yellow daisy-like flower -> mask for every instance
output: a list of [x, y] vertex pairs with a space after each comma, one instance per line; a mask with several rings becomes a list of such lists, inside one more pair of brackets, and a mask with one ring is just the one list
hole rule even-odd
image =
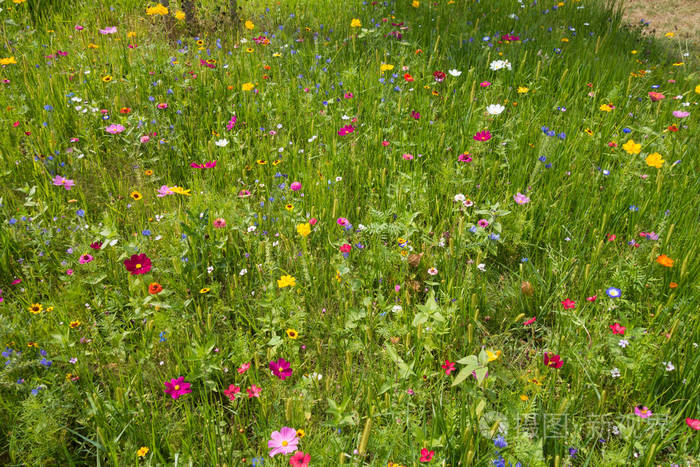
[[38, 304], [33, 304], [29, 307], [29, 311], [33, 314], [38, 314], [42, 312], [43, 311], [43, 307], [42, 305], [37, 303]]
[[610, 105], [606, 104], [602, 104], [599, 108], [599, 110], [607, 112], [611, 112], [613, 109]]
[[180, 21], [185, 20], [186, 16], [186, 14], [182, 11], [176, 11], [174, 15], [175, 18]]
[[168, 8], [163, 5], [159, 3], [160, 4], [154, 5], [156, 6], [148, 7], [146, 10], [146, 14], [150, 16], [159, 15], [163, 16], [168, 14]]
[[201, 39], [194, 42], [199, 46], [203, 46], [205, 44], [203, 39], [202, 41]]
[[139, 192], [134, 190], [130, 193], [130, 197], [135, 200], [137, 201], [142, 199], [143, 195]]
[[71, 329], [75, 329], [81, 326], [82, 323], [78, 320], [75, 320], [70, 322], [69, 326]]
[[666, 32], [664, 36], [668, 38], [673, 38], [675, 35], [675, 33], [671, 32]]
[[297, 231], [300, 236], [305, 237], [309, 235], [311, 231], [310, 224], [308, 223], [304, 223], [302, 224], [298, 224], [296, 228]]
[[209, 292], [210, 292], [210, 288], [205, 288], [207, 287], [200, 289], [199, 293], [201, 294], [205, 294]]
[[654, 167], [657, 168], [661, 168], [665, 161], [659, 153], [655, 152], [648, 155], [645, 160], [648, 166]]
[[289, 338], [294, 340], [298, 338], [299, 336], [298, 332], [296, 330], [292, 329], [288, 329], [287, 328], [286, 333]]
[[627, 153], [632, 154], [639, 154], [641, 150], [641, 144], [636, 143], [631, 139], [622, 146], [622, 147]]
[[282, 161], [281, 159], [277, 159], [272, 162], [273, 167], [274, 166], [275, 166], [281, 163]]
[[241, 87], [243, 91], [251, 91], [256, 86], [251, 82], [247, 82], [241, 85], [243, 86]]
[[135, 35], [137, 35], [135, 31], [129, 31], [126, 36], [128, 38], [132, 38], [137, 36]]
[[149, 448], [144, 446], [142, 446], [137, 452], [137, 456], [142, 458], [143, 456], [144, 458], [149, 451]]
[[152, 176], [154, 172], [152, 171], [154, 170], [149, 169], [147, 170], [145, 170], [144, 174], [147, 176]]
[[13, 0], [13, 3], [18, 4], [24, 3], [27, 0]]
[[249, 53], [253, 53], [254, 51], [254, 49], [250, 47], [246, 49], [246, 52]]
[[244, 23], [246, 29], [253, 30], [255, 27], [254, 23], [251, 21], [249, 20]]
[[187, 196], [191, 196], [191, 189], [184, 189], [183, 187], [173, 186], [175, 187], [170, 187], [170, 191], [174, 193]]
[[695, 93], [700, 94], [700, 84], [698, 84], [695, 88]]
[[590, 136], [591, 136], [595, 133], [589, 128], [587, 128], [583, 131]]
[[529, 88], [523, 86], [519, 86], [517, 89], [517, 93], [520, 94], [525, 94], [529, 92]]
[[285, 205], [285, 209], [288, 211], [292, 211], [294, 208], [293, 204], [290, 203]]
[[380, 70], [383, 74], [383, 72], [392, 70], [394, 67], [394, 65], [382, 63], [380, 66]]
[[92, 49], [96, 49], [100, 47], [98, 45], [93, 43], [89, 43], [88, 46], [88, 48]]
[[487, 350], [486, 353], [487, 353], [488, 361], [489, 362], [493, 361], [498, 360], [501, 355], [501, 350], [497, 350], [494, 352]]
[[259, 165], [266, 165], [267, 163], [267, 161], [261, 159], [256, 161], [256, 163]]
[[102, 81], [106, 83], [112, 81], [113, 77], [109, 75], [105, 75], [107, 76], [102, 77]]
[[527, 401], [529, 400], [529, 396], [528, 396], [524, 394], [520, 395], [520, 397], [521, 401]]
[[17, 64], [16, 60], [14, 56], [10, 57], [4, 58], [0, 58], [0, 65], [4, 65], [2, 66], [13, 64]]
[[277, 281], [278, 287], [282, 288], [287, 287], [293, 287], [296, 285], [296, 281], [294, 277], [290, 275], [284, 275], [279, 279]]
[[353, 28], [361, 27], [362, 25], [360, 19], [354, 18], [351, 21], [350, 26]]
[[298, 429], [296, 433], [296, 436], [299, 438], [303, 438], [305, 435], [305, 431], [302, 429]]
[[281, 53], [277, 52], [275, 54], [274, 52], [272, 56], [275, 57], [281, 57], [282, 55]]
[[414, 0], [412, 3], [412, 7], [417, 8], [420, 6], [420, 2], [418, 0]]

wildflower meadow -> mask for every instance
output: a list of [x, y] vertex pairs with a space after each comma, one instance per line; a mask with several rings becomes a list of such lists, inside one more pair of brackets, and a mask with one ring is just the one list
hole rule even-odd
[[671, 33], [654, 37], [623, 21], [622, 3], [600, 0], [262, 0], [258, 1], [0, 0], [0, 90], [3, 108], [0, 123], [0, 464], [20, 466], [144, 465], [255, 466], [700, 466], [700, 158], [700, 70], [694, 46]]

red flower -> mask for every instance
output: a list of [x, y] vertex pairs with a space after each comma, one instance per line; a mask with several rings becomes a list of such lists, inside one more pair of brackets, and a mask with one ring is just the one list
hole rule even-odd
[[668, 131], [672, 132], [676, 132], [680, 129], [676, 126], [678, 125], [673, 124], [673, 125], [668, 126]]
[[301, 451], [297, 451], [289, 460], [290, 465], [294, 467], [307, 467], [310, 462], [310, 454], [306, 454]]
[[446, 75], [444, 72], [440, 71], [435, 71], [433, 74], [434, 78], [437, 82], [441, 82], [445, 79]]
[[700, 419], [698, 419], [686, 418], [686, 424], [691, 428], [695, 430], [700, 430]]
[[241, 388], [232, 384], [224, 391], [224, 393], [229, 399], [233, 401], [238, 393], [240, 393], [241, 389]]
[[144, 274], [151, 270], [151, 261], [149, 257], [145, 254], [134, 254], [128, 259], [124, 260], [124, 264], [127, 270], [131, 275]]
[[432, 451], [427, 450], [429, 449], [423, 448], [420, 453], [421, 453], [420, 462], [430, 462], [433, 458], [435, 454], [435, 453], [436, 452]]
[[527, 320], [523, 323], [523, 326], [527, 326], [535, 322], [536, 321], [536, 317], [533, 317]]
[[574, 309], [575, 307], [575, 301], [572, 300], [568, 298], [561, 302], [565, 310], [566, 309]]
[[612, 325], [609, 326], [614, 334], [617, 334], [624, 335], [626, 330], [626, 327], [622, 326], [618, 323], [617, 322]]
[[346, 243], [347, 244], [343, 244], [340, 248], [340, 252], [343, 253], [348, 253], [352, 250], [352, 246], [351, 245]]
[[616, 239], [616, 235], [614, 234], [608, 234], [607, 237], [607, 241], [610, 242], [615, 241]]
[[477, 132], [473, 137], [474, 140], [479, 141], [486, 141], [490, 140], [492, 136], [490, 132], [487, 130], [485, 131]]
[[101, 249], [102, 245], [102, 243], [100, 242], [94, 242], [89, 245], [91, 249], [93, 249], [97, 250]]
[[544, 364], [549, 367], [558, 369], [562, 367], [563, 366], [563, 362], [558, 354], [552, 354], [545, 352], [544, 357]]
[[160, 293], [163, 289], [163, 287], [158, 283], [154, 282], [149, 284], [148, 290], [150, 294], [154, 295]]
[[443, 369], [445, 369], [445, 374], [450, 376], [451, 372], [455, 371], [455, 363], [450, 361], [446, 359], [444, 364], [442, 366]]
[[590, 302], [595, 302], [597, 299], [597, 295], [592, 295], [594, 296], [587, 297], [586, 300]]
[[413, 82], [414, 80], [414, 79], [409, 73], [405, 73], [404, 76], [405, 81], [409, 82]]

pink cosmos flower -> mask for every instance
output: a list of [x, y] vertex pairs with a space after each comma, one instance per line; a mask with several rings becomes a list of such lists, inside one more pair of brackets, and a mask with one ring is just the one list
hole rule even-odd
[[347, 134], [353, 133], [355, 130], [355, 128], [351, 125], [347, 125], [342, 127], [337, 131], [338, 135], [343, 136]]
[[636, 415], [643, 419], [649, 418], [653, 415], [652, 411], [645, 406], [640, 405], [635, 407], [634, 412]]
[[484, 88], [490, 86], [491, 84], [491, 83], [487, 81], [484, 81], [480, 83], [480, 87]]
[[288, 377], [291, 376], [293, 371], [290, 366], [290, 363], [282, 358], [275, 361], [271, 361], [269, 364], [269, 368], [278, 379], [284, 380]]
[[413, 160], [414, 156], [408, 153], [404, 153], [402, 156], [404, 160]]
[[477, 141], [482, 141], [482, 142], [490, 140], [492, 136], [490, 132], [488, 130], [484, 131], [478, 132], [474, 135], [473, 139]]
[[515, 195], [513, 195], [514, 200], [517, 204], [521, 205], [526, 204], [530, 202], [530, 198], [525, 195], [519, 192]]
[[390, 142], [386, 140], [383, 140], [382, 142], [382, 146], [386, 147], [390, 145]]
[[410, 114], [412, 118], [416, 119], [414, 120], [419, 120], [421, 116], [422, 115], [418, 112], [414, 110], [412, 110]]
[[575, 307], [575, 301], [572, 300], [568, 298], [561, 302], [565, 310], [566, 309], [574, 309]]
[[192, 392], [190, 388], [191, 384], [184, 381], [184, 377], [179, 377], [179, 378], [164, 382], [165, 388], [165, 393], [169, 395], [174, 399], [178, 399], [182, 395], [187, 394]]
[[311, 218], [309, 221], [309, 223], [312, 227], [313, 226], [319, 221], [315, 218]]
[[107, 27], [103, 29], [100, 29], [99, 32], [104, 35], [113, 34], [115, 34], [117, 31], [117, 27], [113, 26], [109, 27]]
[[341, 226], [344, 226], [348, 224], [348, 219], [343, 217], [341, 217], [337, 219], [337, 224]]
[[297, 448], [299, 440], [297, 437], [296, 430], [289, 427], [284, 427], [279, 431], [275, 431], [271, 434], [271, 438], [268, 442], [268, 446], [271, 450], [269, 454], [271, 458], [278, 454], [289, 454], [295, 451]]
[[152, 266], [150, 258], [145, 254], [134, 254], [128, 259], [124, 260], [124, 264], [127, 270], [131, 275], [144, 274], [150, 271]]
[[225, 219], [221, 218], [216, 218], [213, 223], [214, 228], [222, 228], [226, 226], [226, 222]]
[[251, 192], [249, 190], [243, 189], [238, 193], [238, 197], [243, 198], [249, 197], [251, 196]]
[[592, 295], [594, 296], [587, 297], [586, 300], [590, 302], [595, 302], [597, 299], [597, 295]]
[[482, 228], [486, 228], [489, 224], [489, 223], [486, 219], [482, 219], [477, 222], [477, 225]]
[[347, 99], [352, 99], [354, 97], [353, 93], [349, 92], [348, 92], [344, 94], [344, 98]]
[[224, 390], [224, 395], [226, 395], [231, 401], [235, 400], [237, 394], [240, 393], [241, 389], [240, 387], [236, 386], [232, 384], [227, 388], [229, 389]]
[[650, 91], [648, 94], [652, 102], [656, 102], [661, 100], [665, 98], [665, 96], [661, 93]]
[[78, 31], [82, 31], [84, 28], [84, 27], [80, 25], [77, 25], [73, 28]]
[[291, 183], [290, 188], [293, 191], [297, 191], [301, 190], [302, 186], [303, 185], [299, 182], [296, 181]]
[[162, 185], [159, 189], [157, 196], [158, 197], [163, 197], [174, 194], [167, 185]]
[[74, 180], [67, 179], [59, 175], [56, 175], [52, 180], [53, 185], [58, 186], [63, 186], [66, 190], [70, 190], [75, 184]]
[[246, 362], [248, 363], [243, 363], [237, 370], [238, 373], [241, 374], [245, 373], [250, 367], [250, 362]]
[[435, 454], [435, 451], [429, 451], [428, 449], [424, 448], [422, 448], [420, 454], [421, 452], [420, 462], [424, 463], [426, 462], [430, 462], [433, 458]]
[[458, 156], [458, 161], [461, 162], [465, 162], [469, 163], [473, 160], [470, 154], [468, 153], [463, 153]]
[[545, 352], [544, 357], [544, 364], [549, 367], [558, 369], [563, 366], [563, 362], [558, 354], [556, 354]]
[[261, 388], [256, 386], [257, 385], [251, 385], [251, 386], [247, 391], [248, 397], [252, 399], [253, 398], [260, 398]]
[[685, 118], [689, 116], [690, 114], [690, 112], [684, 111], [673, 111], [672, 114], [674, 117], [679, 118]]
[[446, 359], [444, 364], [440, 366], [445, 370], [445, 375], [449, 375], [452, 373], [451, 372], [455, 371], [455, 362], [450, 362], [450, 361]]
[[125, 129], [124, 125], [118, 124], [113, 124], [106, 127], [105, 131], [111, 134], [118, 134], [124, 131]]
[[533, 317], [527, 320], [523, 323], [523, 326], [527, 326], [535, 322], [536, 321], [536, 317]]
[[305, 453], [301, 451], [298, 451], [291, 457], [289, 462], [291, 466], [296, 467], [308, 467], [310, 460], [310, 455]]
[[166, 103], [159, 103], [158, 105], [157, 103], [157, 108], [161, 110], [163, 110], [168, 108], [168, 104]]

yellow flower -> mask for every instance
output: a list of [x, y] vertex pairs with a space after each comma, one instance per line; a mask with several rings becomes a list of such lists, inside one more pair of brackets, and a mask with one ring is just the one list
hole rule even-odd
[[294, 208], [293, 204], [290, 203], [285, 205], [285, 209], [288, 211], [292, 211]]
[[71, 321], [69, 325], [71, 329], [75, 329], [79, 327], [82, 323], [78, 320], [73, 320], [75, 321]]
[[201, 294], [205, 294], [209, 292], [210, 290], [210, 288], [205, 288], [207, 287], [200, 289], [199, 293]]
[[298, 338], [299, 335], [297, 331], [293, 329], [288, 329], [287, 328], [286, 333], [289, 338], [294, 340]]
[[38, 314], [42, 312], [43, 310], [43, 306], [40, 304], [33, 304], [29, 307], [29, 311], [33, 314]]
[[302, 429], [298, 429], [296, 433], [296, 434], [298, 438], [303, 438], [305, 435], [305, 431]]
[[17, 63], [14, 56], [6, 58], [0, 58], [0, 65], [4, 65], [2, 66], [13, 64], [17, 64]]
[[420, 2], [418, 0], [414, 0], [412, 3], [412, 7], [417, 8], [420, 6]]
[[174, 15], [175, 18], [180, 21], [184, 20], [186, 18], [186, 14], [182, 11], [176, 11]]
[[88, 46], [88, 48], [92, 49], [96, 49], [100, 47], [98, 45], [93, 43], [89, 43]]
[[113, 77], [109, 75], [107, 75], [102, 78], [103, 83], [104, 82], [107, 83], [111, 81], [112, 81]]
[[569, 42], [569, 39], [567, 38], [563, 38], [562, 37], [561, 42]]
[[359, 19], [355, 18], [353, 18], [350, 25], [352, 28], [361, 27], [362, 25], [361, 21]]
[[613, 109], [612, 108], [610, 105], [606, 104], [602, 104], [599, 108], [599, 110], [607, 112], [609, 112]]
[[168, 14], [168, 8], [163, 5], [159, 3], [160, 4], [154, 5], [156, 6], [148, 7], [146, 10], [146, 14], [150, 16], [156, 15], [160, 15], [163, 16]]
[[149, 448], [144, 446], [137, 451], [137, 456], [140, 457], [145, 457], [148, 452], [149, 452]]
[[191, 189], [184, 189], [183, 187], [173, 186], [175, 187], [170, 187], [170, 191], [174, 193], [187, 196], [191, 196]]
[[659, 153], [655, 152], [653, 153], [648, 155], [645, 160], [648, 166], [654, 167], [657, 168], [661, 168], [663, 164], [665, 161]]
[[281, 57], [282, 55], [281, 53], [277, 52], [275, 54], [274, 52], [272, 56], [275, 57]]
[[631, 154], [639, 154], [641, 150], [641, 144], [636, 143], [631, 139], [621, 147], [628, 153]]
[[27, 0], [13, 0], [13, 3], [18, 4], [24, 3]]
[[489, 362], [497, 360], [500, 356], [502, 352], [500, 351], [502, 350], [496, 350], [495, 353], [489, 350], [487, 350], [486, 353], [487, 353], [488, 361]]
[[589, 128], [587, 128], [583, 131], [586, 133], [590, 136], [591, 136], [595, 133]]
[[255, 26], [253, 22], [249, 20], [247, 21], [246, 21], [244, 25], [245, 25], [246, 29], [253, 30]]
[[136, 36], [137, 35], [136, 32], [132, 31], [128, 31], [126, 36], [128, 37], [126, 38], [132, 38]]
[[252, 82], [249, 82], [242, 84], [242, 90], [245, 91], [250, 91], [254, 88], [254, 84]]
[[523, 394], [524, 395], [520, 395], [520, 399], [523, 401], [528, 401], [529, 399], [529, 397], [527, 395]]
[[671, 32], [667, 32], [665, 35], [665, 37], [672, 38], [675, 36], [675, 33]]
[[700, 84], [698, 84], [695, 88], [695, 93], [700, 94]]
[[523, 86], [519, 86], [517, 89], [517, 93], [520, 94], [525, 94], [529, 92], [529, 88]]
[[293, 276], [289, 275], [282, 275], [281, 278], [277, 280], [278, 287], [282, 288], [287, 287], [294, 287], [296, 284], [295, 278]]
[[153, 175], [154, 171], [150, 169], [146, 169], [148, 170], [145, 170], [144, 174], [147, 176], [149, 176]]
[[298, 224], [296, 228], [297, 231], [300, 236], [305, 237], [309, 235], [311, 231], [309, 223], [304, 223], [302, 224]]
[[638, 53], [637, 50], [632, 50], [631, 53], [632, 54], [634, 55]]
[[394, 65], [381, 63], [380, 70], [383, 74], [383, 72], [392, 70], [394, 67]]
[[683, 66], [684, 64], [684, 62], [676, 62], [671, 65], [673, 66], [677, 66], [675, 67]]
[[130, 197], [135, 200], [137, 201], [141, 199], [142, 199], [142, 195], [137, 191], [136, 192], [135, 190], [131, 192]]

